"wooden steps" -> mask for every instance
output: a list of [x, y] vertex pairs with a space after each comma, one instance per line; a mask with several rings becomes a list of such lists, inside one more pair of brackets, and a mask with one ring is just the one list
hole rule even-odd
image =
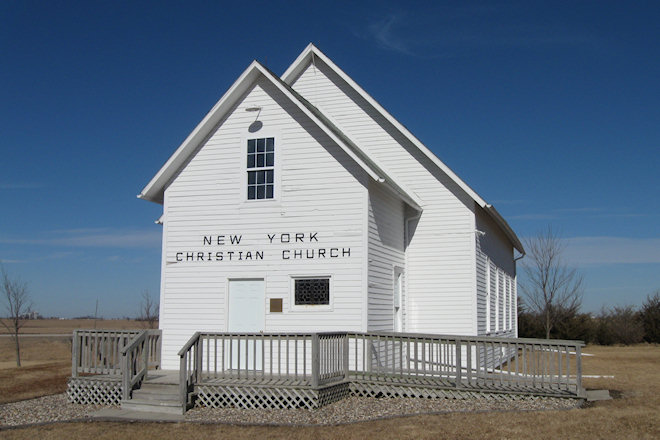
[[121, 408], [136, 411], [171, 414], [183, 414], [183, 411], [179, 395], [179, 387], [175, 384], [162, 384], [145, 382], [140, 389], [134, 389], [132, 399], [122, 401]]

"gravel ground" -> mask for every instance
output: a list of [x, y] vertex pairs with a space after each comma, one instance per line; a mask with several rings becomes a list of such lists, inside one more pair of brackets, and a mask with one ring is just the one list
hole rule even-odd
[[506, 402], [483, 399], [464, 400], [444, 399], [351, 397], [315, 410], [298, 409], [278, 410], [223, 408], [194, 408], [186, 413], [184, 420], [194, 422], [218, 422], [238, 424], [301, 425], [331, 425], [364, 421], [399, 416], [434, 413], [485, 411], [506, 411], [568, 409], [577, 407], [580, 401], [571, 399], [543, 398], [532, 400]]
[[0, 427], [11, 426], [78, 419], [85, 418], [103, 407], [99, 405], [82, 405], [72, 404], [68, 402], [66, 393], [59, 394], [48, 396], [11, 403], [0, 405]]
[[[194, 408], [186, 413], [185, 421], [192, 422], [246, 424], [294, 425], [329, 425], [364, 421], [397, 416], [434, 413], [482, 411], [506, 411], [568, 409], [575, 408], [580, 404], [580, 400], [549, 398], [506, 402], [483, 399], [465, 400], [398, 398], [380, 398], [351, 397], [316, 410], [297, 409], [277, 410], [222, 408]], [[104, 407], [97, 405], [81, 405], [68, 403], [65, 393], [18, 402], [0, 405], [0, 427], [90, 418], [91, 414]]]

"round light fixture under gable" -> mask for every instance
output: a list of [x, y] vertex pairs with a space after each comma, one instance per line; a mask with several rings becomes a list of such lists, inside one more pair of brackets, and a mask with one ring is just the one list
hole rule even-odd
[[254, 121], [252, 122], [248, 128], [248, 132], [253, 133], [259, 131], [263, 126], [262, 122], [258, 120], [262, 109], [262, 107], [258, 106], [255, 106], [251, 107], [247, 107], [244, 111], [251, 112], [258, 112], [256, 116]]
[[257, 120], [250, 124], [251, 125], [247, 128], [250, 133], [254, 133], [258, 131], [263, 127], [263, 123], [260, 121]]

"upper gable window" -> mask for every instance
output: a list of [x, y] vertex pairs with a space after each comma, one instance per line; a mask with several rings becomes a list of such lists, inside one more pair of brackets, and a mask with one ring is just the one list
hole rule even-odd
[[247, 139], [247, 176], [248, 180], [247, 191], [247, 196], [248, 200], [266, 199], [274, 199], [274, 137], [265, 138]]

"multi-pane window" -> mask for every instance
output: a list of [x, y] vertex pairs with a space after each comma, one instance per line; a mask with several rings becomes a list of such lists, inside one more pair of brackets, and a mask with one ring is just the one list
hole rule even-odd
[[295, 305], [329, 305], [330, 281], [328, 278], [317, 278], [313, 279], [295, 279]]
[[504, 273], [503, 275], [504, 279], [503, 284], [503, 325], [502, 330], [509, 330], [508, 324], [509, 320], [509, 298], [508, 294], [509, 288], [509, 279], [508, 274]]
[[489, 306], [490, 310], [490, 331], [493, 332], [497, 331], [497, 268], [493, 262], [489, 260], [489, 284], [490, 302]]
[[498, 282], [497, 286], [498, 292], [498, 315], [497, 313], [498, 319], [498, 331], [505, 330], [504, 325], [505, 324], [504, 317], [505, 312], [504, 305], [504, 273], [502, 269], [498, 267]]
[[267, 138], [248, 139], [247, 144], [247, 175], [248, 179], [247, 192], [247, 196], [248, 200], [263, 199], [270, 199], [274, 198], [274, 137]]
[[486, 301], [485, 299], [486, 307], [486, 332], [490, 334], [491, 328], [491, 280], [490, 259], [486, 259]]
[[495, 292], [495, 331], [499, 331], [501, 328], [501, 322], [500, 318], [501, 310], [500, 304], [501, 290], [500, 278], [499, 274], [499, 270], [496, 266], [495, 271], [495, 284], [494, 288]]

